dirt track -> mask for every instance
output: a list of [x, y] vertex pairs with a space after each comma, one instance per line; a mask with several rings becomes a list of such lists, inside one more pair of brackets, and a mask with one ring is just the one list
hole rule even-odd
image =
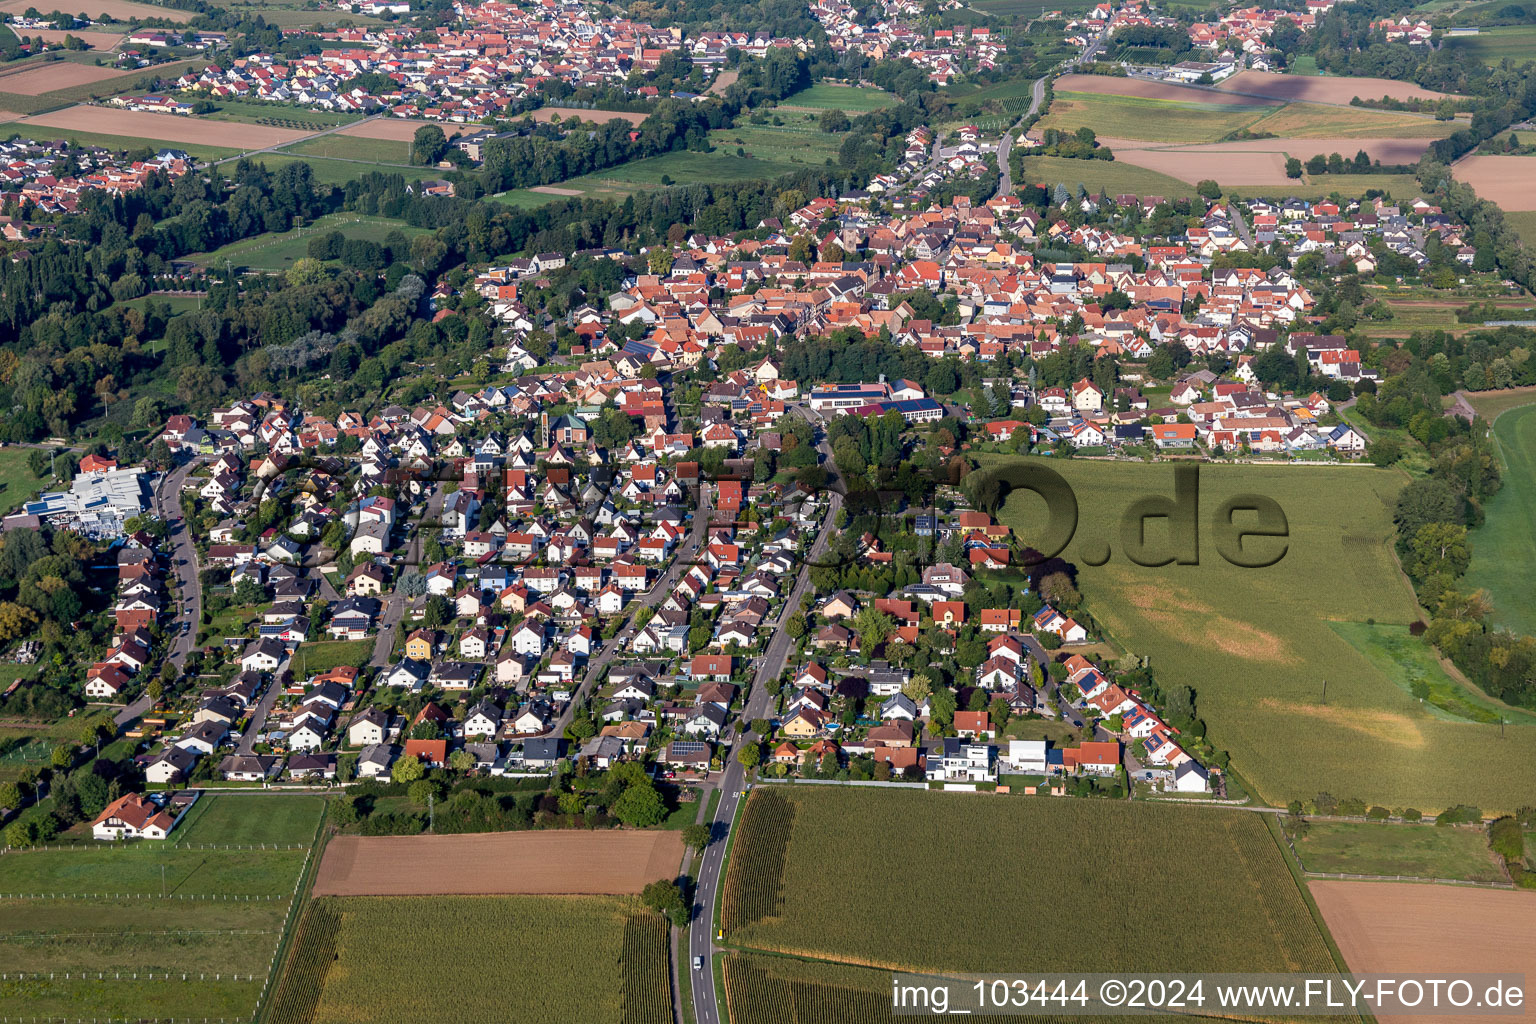
[[[1458, 972], [1529, 972], [1536, 961], [1536, 893], [1423, 884], [1340, 881], [1312, 881], [1309, 888], [1352, 972], [1445, 975]], [[1490, 1017], [1457, 1015], [1411, 1016], [1376, 1015], [1380, 1024], [1413, 1024], [1417, 1022], [1536, 1021], [1536, 1001], [1527, 998], [1523, 1015]]]
[[684, 847], [678, 831], [605, 831], [561, 830], [436, 836], [377, 837], [339, 836], [327, 845], [312, 894], [317, 895], [638, 894], [648, 882], [676, 877]]

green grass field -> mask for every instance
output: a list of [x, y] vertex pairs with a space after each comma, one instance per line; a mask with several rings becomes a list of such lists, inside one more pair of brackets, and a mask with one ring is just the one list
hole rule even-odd
[[265, 843], [309, 845], [313, 840], [324, 806], [324, 796], [291, 793], [277, 795], [219, 794], [215, 792], [203, 795], [171, 836], [176, 845], [194, 843], [235, 844], [260, 844]]
[[[598, 198], [618, 198], [669, 184], [683, 185], [703, 181], [719, 182], [770, 179], [809, 164], [820, 164], [820, 159], [803, 159], [798, 165], [789, 159], [763, 159], [735, 156], [733, 143], [731, 150], [719, 149], [712, 153], [680, 151], [628, 163], [557, 183], [559, 188], [576, 190], [585, 195]], [[734, 137], [737, 129], [726, 129], [727, 138]]]
[[131, 894], [159, 897], [162, 891], [162, 865], [164, 869], [163, 891], [169, 896], [268, 896], [288, 898], [306, 854], [302, 850], [259, 851], [179, 848], [152, 843], [13, 853], [0, 858], [0, 894], [32, 894], [81, 896]]
[[1484, 831], [1426, 825], [1404, 825], [1358, 822], [1309, 821], [1306, 836], [1293, 839], [1306, 870], [1329, 873], [1389, 875], [1491, 882], [1508, 881], [1503, 870], [1491, 853]]
[[1447, 37], [1442, 44], [1445, 49], [1465, 51], [1487, 64], [1496, 65], [1507, 58], [1519, 63], [1527, 62], [1536, 57], [1536, 26], [1521, 25], [1482, 28], [1476, 36]]
[[340, 666], [348, 665], [360, 668], [372, 657], [374, 641], [366, 639], [353, 641], [324, 641], [300, 644], [295, 660], [295, 668], [302, 673], [313, 675]]
[[[1361, 198], [1368, 190], [1378, 189], [1397, 199], [1412, 199], [1422, 191], [1413, 175], [1373, 174], [1318, 176], [1302, 181], [1289, 182], [1284, 187], [1268, 186], [1223, 186], [1223, 195], [1244, 198], [1266, 198], [1282, 195], [1287, 198], [1318, 199], [1327, 198], [1336, 194], [1343, 199]], [[1362, 329], [1369, 329], [1368, 325], [1361, 323]]]
[[215, 112], [203, 116], [213, 120], [303, 128], [317, 131], [329, 127], [352, 123], [361, 119], [362, 115], [256, 101], [219, 100]]
[[[1079, 510], [1078, 531], [1062, 556], [1077, 565], [1087, 608], [1124, 650], [1149, 660], [1162, 685], [1191, 685], [1212, 742], [1230, 752], [1234, 766], [1265, 800], [1278, 805], [1322, 792], [1433, 812], [1463, 801], [1492, 810], [1511, 810], [1530, 801], [1516, 766], [1536, 758], [1536, 728], [1510, 727], [1501, 740], [1498, 726], [1441, 720], [1329, 626], [1335, 622], [1368, 622], [1405, 626], [1417, 617], [1416, 603], [1392, 553], [1389, 504], [1406, 478], [1402, 473], [1363, 468], [1205, 466], [1201, 475], [1200, 565], [1143, 568], [1125, 559], [1119, 521], [1134, 496], [1173, 494], [1173, 466], [1035, 459], [1064, 476], [1075, 491]], [[1268, 568], [1240, 568], [1230, 564], [1216, 552], [1211, 519], [1225, 499], [1248, 492], [1268, 496], [1285, 511], [1289, 534], [1283, 558]], [[1027, 543], [1039, 539], [1045, 503], [1031, 492], [1015, 490], [999, 516]], [[1154, 549], [1166, 536], [1155, 518], [1147, 528]], [[1087, 565], [1083, 555], [1101, 557], [1108, 542], [1111, 559], [1099, 568]], [[983, 466], [995, 466], [1008, 457], [981, 456]]]
[[266, 1019], [274, 1024], [350, 1024], [359, 1020], [388, 1024], [436, 1019], [450, 1006], [455, 1017], [547, 1024], [606, 1024], [618, 1020], [640, 1024], [669, 1024], [673, 1017], [666, 920], [624, 898], [498, 896], [488, 897], [325, 898], [312, 902], [305, 912]]
[[272, 172], [290, 163], [305, 162], [311, 166], [314, 179], [321, 184], [343, 185], [373, 171], [400, 175], [410, 182], [439, 176], [441, 172], [434, 168], [401, 166], [397, 165], [380, 166], [370, 162], [307, 156], [290, 155], [285, 153], [264, 153], [256, 158]]
[[1434, 648], [1421, 639], [1413, 637], [1404, 626], [1335, 621], [1328, 624], [1386, 676], [1411, 695], [1415, 685], [1421, 683], [1429, 689], [1421, 704], [1450, 720], [1498, 724], [1501, 719], [1536, 726], [1536, 713], [1505, 705], [1469, 688], [1450, 675], [1442, 665]]
[[788, 96], [781, 102], [781, 106], [821, 109], [840, 109], [850, 114], [872, 111], [895, 105], [900, 101], [892, 94], [874, 87], [857, 87], [820, 83]]
[[8, 514], [38, 493], [47, 479], [34, 476], [28, 464], [29, 449], [17, 446], [11, 446], [0, 450], [0, 515]]
[[489, 197], [494, 201], [523, 209], [534, 209], [555, 201], [571, 197], [537, 192], [527, 189], [516, 189]]
[[[1177, 805], [802, 786], [762, 784], [753, 790], [735, 837], [722, 902], [721, 922], [729, 941], [740, 946], [874, 967], [960, 972], [1174, 970], [1197, 964], [1212, 971], [1332, 971], [1335, 965], [1277, 846], [1260, 816], [1246, 811]], [[1083, 902], [1107, 891], [1158, 893], [1158, 914], [1085, 908]], [[912, 911], [914, 898], [929, 926], [897, 927]], [[892, 884], [895, 859], [908, 885]]]
[[192, 262], [206, 266], [223, 266], [227, 259], [233, 266], [268, 271], [280, 271], [292, 265], [294, 261], [307, 255], [309, 240], [316, 235], [339, 229], [347, 239], [363, 239], [381, 242], [394, 230], [401, 230], [408, 236], [425, 233], [425, 229], [411, 227], [398, 220], [347, 213], [335, 213], [319, 218], [315, 223], [300, 230], [259, 235], [232, 243], [212, 252], [191, 255], [187, 257]]
[[[1493, 433], [1503, 468], [1503, 488], [1486, 503], [1484, 524], [1471, 533], [1472, 559], [1464, 581], [1465, 587], [1486, 589], [1493, 597], [1495, 623], [1528, 635], [1536, 633], [1536, 405], [1524, 405], [1495, 413]], [[1536, 403], [1536, 393], [1526, 393], [1517, 399]]]
[[1086, 125], [1103, 137], [1145, 140], [1165, 144], [1218, 142], [1239, 129], [1268, 133], [1279, 137], [1318, 138], [1443, 137], [1456, 127], [1415, 115], [1367, 109], [1300, 103], [1279, 106], [1258, 104], [1248, 106], [1174, 101], [1091, 93], [1057, 92], [1044, 126], [1073, 131]]
[[1119, 194], [1155, 195], [1170, 198], [1195, 196], [1194, 186], [1167, 175], [1120, 161], [1086, 160], [1051, 157], [1026, 157], [1023, 163], [1023, 172], [1017, 179], [1016, 184], [1043, 184], [1050, 188], [1059, 182], [1073, 190], [1079, 183], [1095, 195], [1102, 189], [1111, 196]]
[[304, 156], [393, 164], [409, 167], [410, 143], [406, 141], [375, 139], [336, 133], [300, 141], [284, 149], [282, 153]]
[[1528, 211], [1518, 212], [1504, 211], [1504, 220], [1515, 230], [1526, 247], [1531, 248], [1536, 248], [1536, 211]]
[[[123, 136], [12, 122], [8, 124], [0, 124], [0, 132], [7, 136], [22, 135], [46, 141], [68, 140], [77, 145], [94, 145], [117, 151], [169, 148], [179, 149], [200, 160], [219, 160], [240, 155], [240, 149], [187, 143], [167, 143], [148, 140], [134, 136]], [[4, 97], [0, 95], [0, 109], [13, 109], [3, 105]]]

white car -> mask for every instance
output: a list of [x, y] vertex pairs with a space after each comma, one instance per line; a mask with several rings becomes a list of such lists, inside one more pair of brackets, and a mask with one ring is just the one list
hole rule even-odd
[[695, 970], [703, 970], [703, 956], [695, 956], [693, 959], [693, 966]]

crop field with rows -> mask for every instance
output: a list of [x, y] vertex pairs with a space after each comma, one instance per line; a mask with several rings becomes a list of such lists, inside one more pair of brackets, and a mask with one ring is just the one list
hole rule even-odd
[[[1251, 812], [1183, 805], [1163, 806], [1104, 801], [1004, 798], [933, 792], [762, 786], [754, 789], [735, 840], [726, 885], [731, 914], [722, 918], [729, 941], [741, 946], [874, 967], [943, 971], [1328, 971], [1336, 968], [1322, 935], [1264, 822]], [[753, 848], [784, 844], [782, 872], [761, 871], [766, 859]], [[756, 813], [754, 803], [790, 803], [794, 812]], [[1159, 912], [1139, 913], [1136, 895], [1146, 895]], [[904, 925], [919, 906], [927, 923]], [[1101, 910], [1088, 909], [1084, 899], [1098, 900]]]
[[496, 897], [325, 897], [312, 901], [301, 920], [267, 1017], [274, 1024], [349, 1024], [358, 1020], [386, 1024], [436, 1019], [450, 1006], [456, 1019], [517, 1020], [526, 1024], [605, 1024], [619, 1019], [634, 1024], [669, 1024], [673, 1015], [666, 919], [623, 897], [500, 896]]

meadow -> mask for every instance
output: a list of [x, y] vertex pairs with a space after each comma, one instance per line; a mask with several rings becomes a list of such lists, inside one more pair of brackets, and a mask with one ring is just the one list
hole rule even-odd
[[315, 131], [360, 120], [362, 115], [257, 101], [219, 100], [215, 111], [202, 116], [208, 119], [299, 128]]
[[1362, 822], [1309, 821], [1305, 836], [1292, 838], [1306, 870], [1316, 872], [1399, 876], [1491, 882], [1508, 881], [1502, 868], [1490, 850], [1483, 830], [1424, 825], [1404, 825]]
[[[392, 140], [334, 133], [294, 143], [283, 149], [282, 153], [302, 156], [402, 165], [409, 167], [410, 143]], [[363, 174], [365, 169], [358, 169], [355, 174]]]
[[[1330, 971], [1336, 966], [1274, 839], [1259, 815], [1239, 810], [1108, 801], [1009, 798], [904, 790], [853, 790], [806, 786], [758, 786], [751, 794], [732, 848], [720, 918], [728, 940], [740, 946], [874, 967], [962, 972], [1163, 970]], [[1082, 899], [1107, 892], [1156, 894], [1158, 913], [1084, 912]], [[894, 926], [911, 914], [914, 898], [930, 918], [926, 925]]]
[[1524, 212], [1517, 212], [1505, 211], [1504, 216], [1505, 222], [1513, 228], [1527, 247], [1536, 246], [1536, 211]]
[[192, 843], [234, 844], [259, 844], [264, 843], [309, 845], [313, 841], [324, 807], [324, 796], [295, 794], [263, 795], [206, 793], [194, 806], [171, 836], [177, 846]]
[[[1486, 589], [1493, 598], [1493, 622], [1522, 634], [1536, 634], [1536, 405], [1524, 405], [1495, 414], [1493, 433], [1503, 472], [1503, 487], [1486, 503], [1484, 524], [1471, 533], [1472, 557], [1464, 583], [1466, 587]], [[1536, 394], [1525, 395], [1525, 401], [1536, 401]]]
[[1444, 719], [1497, 724], [1500, 720], [1536, 726], [1536, 713], [1507, 705], [1471, 688], [1460, 678], [1454, 678], [1441, 662], [1435, 649], [1410, 633], [1406, 626], [1334, 621], [1329, 626], [1395, 683], [1411, 694], [1416, 686], [1423, 686], [1422, 707]]
[[1043, 184], [1050, 188], [1059, 182], [1074, 191], [1079, 183], [1095, 195], [1101, 190], [1112, 196], [1120, 194], [1154, 195], [1168, 198], [1191, 197], [1195, 194], [1193, 185], [1164, 174], [1120, 161], [1085, 160], [1054, 157], [1027, 156], [1023, 162], [1023, 173], [1016, 179], [1022, 184]]
[[28, 464], [29, 449], [18, 446], [11, 446], [0, 450], [0, 515], [8, 514], [39, 493], [45, 480], [34, 475]]
[[233, 266], [268, 271], [282, 271], [307, 255], [310, 238], [339, 229], [347, 239], [360, 239], [383, 242], [390, 232], [398, 229], [408, 236], [424, 233], [424, 229], [409, 226], [398, 220], [347, 213], [337, 213], [323, 216], [307, 227], [285, 232], [263, 234], [235, 242], [210, 252], [188, 255], [187, 260], [203, 266], [223, 266], [227, 261]]
[[15, 852], [0, 858], [0, 895], [30, 895], [80, 897], [135, 895], [159, 898], [162, 892], [171, 897], [231, 896], [286, 900], [293, 892], [294, 882], [305, 859], [305, 850], [192, 849], [155, 844], [95, 845], [78, 848]]
[[1521, 64], [1530, 60], [1536, 52], [1536, 26], [1522, 25], [1481, 28], [1476, 36], [1447, 37], [1442, 45], [1446, 48], [1467, 51], [1486, 64], [1497, 65], [1506, 58]]
[[[1393, 554], [1389, 507], [1407, 476], [1368, 467], [1202, 466], [1200, 564], [1147, 568], [1128, 562], [1120, 540], [1120, 521], [1133, 495], [1170, 495], [1174, 469], [1167, 465], [1031, 459], [1062, 474], [1076, 493], [1079, 515], [1076, 534], [1062, 556], [1075, 564], [1087, 611], [1130, 656], [1146, 658], [1162, 685], [1191, 685], [1212, 743], [1230, 753], [1234, 767], [1272, 805], [1323, 793], [1432, 812], [1463, 801], [1491, 810], [1513, 810], [1531, 799], [1518, 767], [1536, 757], [1536, 728], [1498, 726], [1442, 720], [1330, 627], [1334, 621], [1406, 626], [1418, 617], [1417, 604]], [[1254, 492], [1277, 501], [1289, 524], [1283, 557], [1266, 568], [1239, 568], [1216, 553], [1212, 514], [1228, 498]], [[999, 515], [1026, 544], [1039, 539], [1045, 519], [1043, 501], [1031, 492], [1014, 490]], [[1154, 550], [1166, 539], [1155, 518], [1146, 532]], [[1108, 563], [1090, 567], [1082, 556], [1102, 557], [1107, 541], [1114, 550]], [[1281, 550], [1258, 538], [1248, 543], [1272, 557]], [[1009, 457], [981, 457], [986, 468], [1006, 463]]]
[[301, 644], [299, 648], [298, 667], [303, 677], [324, 672], [339, 666], [349, 666], [361, 668], [371, 658], [374, 644], [373, 640], [333, 640]]
[[673, 1018], [666, 920], [629, 900], [621, 898], [502, 896], [498, 897], [337, 897], [315, 899], [305, 910], [267, 1014], [271, 1024], [345, 1024], [363, 1020], [387, 1024], [435, 1019], [450, 1005], [455, 1017], [556, 1024], [605, 1024], [618, 1019], [637, 1024], [668, 1024]]
[[343, 185], [371, 172], [379, 172], [403, 176], [408, 182], [438, 177], [442, 173], [435, 168], [421, 167], [412, 167], [396, 164], [378, 166], [369, 161], [327, 158], [292, 154], [286, 151], [281, 153], [262, 153], [255, 157], [270, 171], [274, 172], [286, 165], [301, 162], [309, 164], [315, 181], [321, 184]]
[[895, 95], [873, 87], [856, 87], [822, 83], [818, 83], [791, 95], [781, 101], [780, 106], [820, 109], [840, 109], [850, 114], [862, 113], [896, 105], [899, 101]]

